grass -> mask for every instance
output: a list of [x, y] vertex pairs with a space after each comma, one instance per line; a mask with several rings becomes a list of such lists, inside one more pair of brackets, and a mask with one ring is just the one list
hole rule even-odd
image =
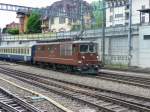
[[129, 69], [128, 65], [124, 64], [113, 64], [111, 65], [104, 65], [104, 68], [113, 69], [121, 70], [125, 70]]

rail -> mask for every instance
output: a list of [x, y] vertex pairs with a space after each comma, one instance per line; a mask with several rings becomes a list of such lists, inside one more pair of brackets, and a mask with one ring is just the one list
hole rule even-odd
[[[142, 97], [124, 94], [122, 93], [109, 91], [109, 92], [106, 90], [101, 90], [97, 88], [94, 88], [86, 86], [86, 88], [82, 85], [69, 83], [64, 81], [53, 80], [47, 77], [45, 77], [45, 78], [36, 74], [33, 74], [20, 71], [1, 67], [1, 72], [10, 76], [12, 76], [18, 79], [34, 85], [55, 93], [68, 97], [72, 99], [77, 100], [91, 106], [93, 106], [99, 109], [99, 110], [103, 110], [111, 112], [126, 111], [140, 111], [149, 112], [150, 110], [150, 106], [145, 104], [150, 103], [150, 99], [149, 99]], [[131, 100], [132, 98], [132, 102]]]
[[8, 91], [0, 87], [0, 109], [5, 111], [8, 112], [6, 111], [15, 112], [25, 111], [28, 112], [26, 111], [33, 112], [43, 112], [41, 111], [35, 107], [29, 104], [16, 96], [12, 94]]

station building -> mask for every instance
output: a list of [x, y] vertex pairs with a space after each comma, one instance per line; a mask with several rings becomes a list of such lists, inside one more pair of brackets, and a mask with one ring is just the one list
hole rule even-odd
[[[128, 25], [129, 13], [129, 5], [127, 5], [125, 6], [118, 7], [112, 8], [107, 8], [106, 11], [106, 23], [107, 21], [106, 25], [107, 27], [114, 26]], [[141, 13], [141, 19], [140, 16], [140, 12], [137, 11], [140, 9], [145, 9], [150, 8], [150, 0], [132, 0], [132, 24], [139, 24], [140, 22], [140, 18], [142, 23], [146, 23], [149, 22], [149, 15], [145, 13]], [[117, 6], [119, 4], [120, 6], [120, 4], [124, 5], [122, 4], [127, 4], [128, 0], [105, 0], [107, 1], [106, 6], [107, 7]]]

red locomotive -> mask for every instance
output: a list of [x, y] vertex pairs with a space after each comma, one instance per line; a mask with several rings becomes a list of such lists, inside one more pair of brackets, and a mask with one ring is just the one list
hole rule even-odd
[[34, 63], [46, 64], [56, 69], [62, 69], [68, 71], [77, 71], [80, 73], [98, 73], [99, 63], [98, 58], [97, 47], [97, 43], [92, 42], [88, 41], [70, 41], [68, 42], [60, 42], [44, 43], [40, 43], [35, 45], [35, 51], [33, 59]]

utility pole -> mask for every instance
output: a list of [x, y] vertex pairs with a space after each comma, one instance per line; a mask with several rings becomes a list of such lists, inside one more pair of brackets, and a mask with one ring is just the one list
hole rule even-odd
[[105, 5], [105, 0], [102, 0], [102, 13], [103, 17], [102, 30], [102, 49], [103, 47], [102, 52], [102, 61], [104, 65], [105, 63], [105, 27], [106, 23], [105, 10], [106, 10]]
[[84, 7], [83, 0], [80, 0], [81, 6], [81, 10], [80, 8], [81, 12], [80, 10], [81, 20], [81, 30], [80, 28], [81, 32], [84, 31]]
[[2, 29], [0, 27], [0, 46], [2, 42]]
[[131, 41], [132, 37], [132, 0], [128, 0], [129, 10], [129, 23], [128, 28], [129, 26], [128, 30], [129, 28], [128, 35], [128, 58], [129, 56], [128, 66], [131, 66], [131, 61], [132, 55], [131, 50], [132, 52], [132, 44], [131, 43], [132, 39]]

